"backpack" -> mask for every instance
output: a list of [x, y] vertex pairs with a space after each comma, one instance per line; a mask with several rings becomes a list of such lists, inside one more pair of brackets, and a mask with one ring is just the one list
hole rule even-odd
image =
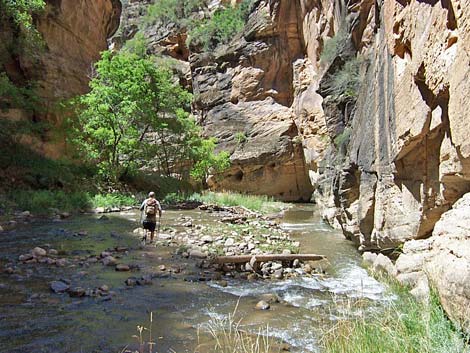
[[153, 216], [156, 214], [156, 210], [157, 202], [155, 199], [151, 199], [147, 201], [145, 209], [145, 212], [147, 216]]

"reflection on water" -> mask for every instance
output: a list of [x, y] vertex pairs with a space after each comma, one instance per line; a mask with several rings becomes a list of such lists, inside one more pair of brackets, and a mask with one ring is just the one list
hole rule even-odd
[[[245, 329], [257, 332], [259, 325], [269, 325], [269, 335], [281, 338], [293, 346], [292, 352], [318, 352], [318, 340], [322, 329], [327, 328], [340, 316], [355, 313], [354, 302], [360, 298], [368, 303], [366, 310], [375, 310], [391, 299], [384, 294], [384, 287], [368, 275], [360, 265], [360, 257], [351, 243], [345, 240], [341, 234], [325, 225], [315, 213], [312, 205], [297, 205], [285, 213], [281, 226], [292, 232], [292, 237], [301, 242], [302, 252], [327, 255], [329, 262], [322, 265], [326, 272], [324, 276], [296, 278], [279, 281], [264, 281], [250, 282], [230, 279], [226, 288], [214, 283], [195, 283], [169, 277], [156, 279], [153, 285], [127, 289], [123, 282], [129, 275], [97, 264], [84, 268], [75, 265], [63, 268], [48, 267], [41, 265], [24, 265], [16, 275], [0, 274], [0, 352], [17, 353], [22, 352], [110, 352], [120, 352], [124, 346], [133, 344], [132, 336], [136, 331], [136, 326], [148, 320], [149, 312], [154, 312], [154, 332], [158, 336], [157, 345], [158, 352], [193, 352], [197, 345], [198, 329], [214, 317], [224, 317], [238, 305], [237, 314], [242, 317]], [[97, 254], [109, 247], [124, 246], [135, 249], [122, 261], [141, 265], [143, 272], [150, 272], [161, 264], [175, 264], [187, 260], [170, 257], [170, 248], [139, 250], [137, 238], [131, 234], [139, 219], [134, 212], [110, 215], [108, 221], [99, 221], [96, 216], [77, 217], [62, 223], [39, 223], [0, 235], [0, 262], [2, 266], [34, 247], [47, 244], [59, 250], [66, 250], [69, 257]], [[69, 278], [73, 284], [92, 288], [106, 283], [118, 294], [110, 302], [89, 298], [75, 299], [50, 293], [48, 283], [59, 278]], [[180, 215], [189, 215], [199, 222], [212, 225], [217, 219], [208, 213], [194, 211], [167, 211], [164, 216], [165, 225], [173, 226]], [[284, 303], [273, 304], [271, 310], [262, 312], [253, 310], [261, 294], [276, 293]], [[87, 230], [89, 236], [77, 237], [76, 232]]]

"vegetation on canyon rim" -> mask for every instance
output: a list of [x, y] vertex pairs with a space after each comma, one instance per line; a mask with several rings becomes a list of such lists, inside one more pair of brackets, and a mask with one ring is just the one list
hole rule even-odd
[[[205, 0], [157, 0], [153, 5], [149, 6], [145, 22], [145, 26], [155, 25], [158, 22], [166, 24], [171, 23], [185, 29], [188, 33], [187, 42], [189, 46], [207, 51], [215, 48], [219, 45], [228, 43], [236, 34], [240, 33], [243, 29], [251, 9], [253, 0], [244, 0], [239, 4], [233, 7], [229, 6], [216, 9], [212, 14], [208, 15], [209, 11], [208, 7], [209, 1]], [[203, 17], [194, 15], [199, 12], [205, 13]]]

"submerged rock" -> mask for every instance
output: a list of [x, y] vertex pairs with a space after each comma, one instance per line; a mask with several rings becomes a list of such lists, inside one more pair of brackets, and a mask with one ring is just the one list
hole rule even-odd
[[128, 265], [122, 264], [118, 264], [117, 266], [116, 264], [115, 270], [121, 272], [125, 272], [130, 271], [130, 267]]
[[256, 310], [268, 310], [270, 309], [270, 305], [266, 301], [262, 300], [258, 302], [255, 307]]
[[84, 288], [80, 287], [73, 287], [68, 290], [68, 293], [70, 297], [81, 297], [85, 296], [86, 292], [86, 291]]
[[52, 281], [50, 285], [50, 289], [55, 293], [63, 293], [69, 290], [70, 286], [66, 283], [62, 281]]

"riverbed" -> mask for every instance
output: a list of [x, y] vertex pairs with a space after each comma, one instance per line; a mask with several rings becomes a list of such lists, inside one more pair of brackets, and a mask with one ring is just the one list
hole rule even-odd
[[[211, 320], [224, 317], [236, 310], [236, 319], [242, 319], [243, 330], [256, 333], [262, 327], [264, 333], [288, 344], [292, 352], [321, 352], [321, 333], [340, 319], [378, 310], [392, 300], [385, 287], [370, 276], [361, 266], [361, 258], [352, 243], [343, 238], [341, 233], [322, 222], [313, 205], [293, 205], [279, 220], [282, 228], [289, 231], [292, 238], [301, 243], [301, 252], [327, 255], [328, 261], [320, 270], [321, 274], [275, 281], [269, 280], [248, 281], [241, 279], [224, 278], [225, 282], [196, 280], [203, 270], [195, 266], [196, 262], [174, 254], [176, 248], [143, 246], [133, 231], [138, 225], [138, 212], [134, 211], [108, 214], [103, 220], [101, 215], [82, 215], [57, 222], [37, 221], [0, 234], [0, 264], [3, 268], [15, 264], [14, 273], [0, 273], [0, 352], [10, 353], [43, 352], [111, 353], [122, 352], [125, 347], [136, 349], [137, 324], [150, 327], [149, 318], [153, 312], [152, 334], [156, 339], [156, 351], [161, 352], [206, 352], [211, 350], [205, 331]], [[118, 261], [141, 268], [137, 273], [117, 272], [111, 267], [80, 261], [90, 255], [115, 247], [127, 248]], [[57, 249], [61, 256], [69, 259], [66, 266], [60, 267], [43, 264], [18, 264], [18, 255], [26, 253], [36, 246]], [[72, 298], [65, 294], [51, 293], [50, 282], [61, 279], [84, 288], [110, 287], [112, 296]], [[180, 228], [178, 221], [182, 216], [191, 217], [195, 223], [210, 227], [218, 222], [216, 215], [198, 210], [172, 211], [164, 211], [162, 227]], [[275, 294], [281, 299], [281, 303], [273, 303], [266, 312], [253, 309], [263, 294]], [[152, 284], [129, 287], [124, 282], [130, 276], [140, 276], [153, 273]]]

